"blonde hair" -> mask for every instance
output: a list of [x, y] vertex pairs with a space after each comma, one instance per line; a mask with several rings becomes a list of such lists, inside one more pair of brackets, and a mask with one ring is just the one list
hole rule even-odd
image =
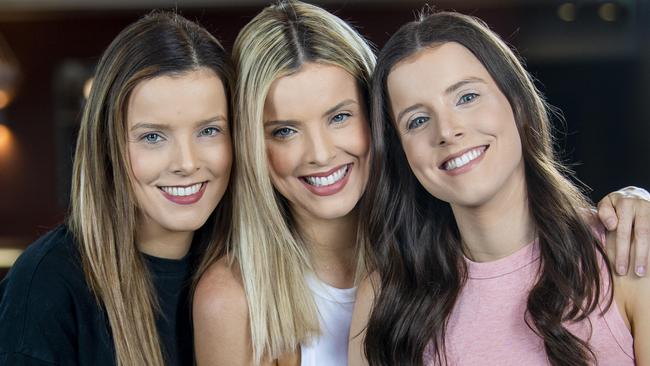
[[[342, 20], [319, 7], [296, 1], [286, 1], [267, 7], [242, 29], [234, 44], [233, 56], [238, 72], [237, 88], [235, 94], [235, 121], [233, 135], [238, 170], [234, 179], [234, 192], [236, 204], [233, 210], [233, 235], [229, 259], [239, 265], [248, 305], [252, 349], [255, 362], [259, 363], [262, 358], [275, 359], [285, 352], [294, 350], [300, 343], [320, 333], [316, 307], [312, 295], [304, 281], [305, 272], [311, 268], [309, 254], [293, 223], [286, 200], [274, 190], [270, 178], [262, 124], [265, 99], [272, 83], [278, 78], [298, 71], [305, 62], [316, 62], [339, 66], [355, 77], [367, 103], [371, 74], [375, 64], [375, 56], [365, 40], [352, 28]], [[358, 245], [360, 251], [364, 245]]]
[[[228, 56], [215, 38], [198, 25], [176, 14], [157, 12], [144, 17], [123, 30], [105, 51], [98, 65], [92, 90], [84, 109], [79, 133], [73, 170], [71, 198], [71, 212], [68, 222], [78, 244], [86, 282], [106, 312], [115, 348], [116, 363], [123, 366], [140, 365], [161, 366], [165, 364], [155, 320], [158, 306], [148, 271], [135, 243], [136, 220], [137, 216], [136, 200], [130, 182], [130, 168], [127, 151], [127, 131], [126, 110], [131, 91], [141, 81], [163, 75], [182, 74], [203, 67], [213, 70], [222, 80], [228, 96], [234, 75]], [[226, 232], [230, 197], [227, 192], [219, 206], [195, 236], [194, 245], [219, 245], [208, 241], [214, 231]]]

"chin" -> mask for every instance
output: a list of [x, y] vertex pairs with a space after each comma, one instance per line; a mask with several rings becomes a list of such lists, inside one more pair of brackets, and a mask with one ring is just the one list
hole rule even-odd
[[341, 218], [346, 216], [353, 212], [356, 206], [345, 207], [347, 202], [342, 202], [342, 204], [335, 203], [329, 204], [325, 207], [320, 207], [316, 209], [310, 210], [311, 214], [320, 219], [332, 220]]

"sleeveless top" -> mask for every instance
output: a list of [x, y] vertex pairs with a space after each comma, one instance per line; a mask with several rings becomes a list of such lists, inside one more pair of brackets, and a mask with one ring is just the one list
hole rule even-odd
[[330, 366], [347, 365], [348, 338], [356, 292], [356, 287], [347, 289], [341, 289], [333, 287], [320, 280], [313, 274], [308, 274], [305, 279], [314, 297], [318, 312], [321, 335], [308, 342], [301, 344], [301, 366], [307, 366], [326, 365]]
[[[446, 354], [449, 365], [514, 365], [549, 365], [543, 342], [527, 325], [524, 319], [528, 294], [536, 280], [540, 263], [539, 246], [536, 241], [503, 258], [495, 261], [478, 263], [465, 258], [468, 268], [468, 279], [451, 314], [447, 328], [446, 343]], [[607, 300], [601, 300], [600, 304], [588, 317], [588, 321], [566, 324], [565, 327], [576, 336], [588, 342], [597, 359], [598, 365], [634, 365], [633, 339], [614, 301], [603, 315]], [[424, 365], [435, 365], [435, 359], [430, 346], [424, 352]], [[605, 267], [601, 266], [601, 279], [603, 288], [608, 290], [610, 283]]]

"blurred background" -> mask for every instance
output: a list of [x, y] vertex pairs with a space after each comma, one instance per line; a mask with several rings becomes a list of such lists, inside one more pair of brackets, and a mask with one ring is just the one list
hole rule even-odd
[[[154, 8], [173, 9], [205, 26], [230, 50], [237, 33], [268, 1], [256, 0], [0, 0], [0, 280], [18, 254], [32, 241], [64, 220], [68, 207], [71, 168], [81, 106], [89, 89], [94, 67], [102, 52], [121, 29]], [[435, 9], [454, 10], [481, 17], [521, 54], [549, 101], [564, 112], [566, 124], [556, 121], [560, 130], [558, 142], [566, 162], [572, 165], [579, 179], [591, 188], [590, 197], [596, 201], [610, 191], [629, 185], [650, 187], [650, 0], [462, 0], [438, 0], [429, 2]], [[424, 0], [313, 1], [349, 21], [379, 49], [400, 24], [411, 21], [424, 4]]]

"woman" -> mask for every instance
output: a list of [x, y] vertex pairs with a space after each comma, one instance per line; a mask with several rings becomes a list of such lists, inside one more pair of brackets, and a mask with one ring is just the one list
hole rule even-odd
[[369, 134], [367, 119], [368, 83], [374, 64], [374, 56], [364, 40], [342, 20], [315, 6], [293, 1], [267, 7], [242, 29], [235, 43], [234, 56], [239, 74], [235, 106], [236, 120], [233, 133], [238, 168], [233, 182], [235, 200], [232, 241], [226, 250], [216, 250], [207, 255], [199, 273], [203, 275], [196, 289], [193, 309], [198, 365], [240, 365], [300, 362], [304, 365], [341, 365], [347, 362], [347, 339], [356, 281], [364, 272], [358, 271], [366, 233], [358, 229], [360, 201], [368, 178]]
[[601, 230], [591, 217], [591, 205], [567, 177], [569, 173], [555, 160], [547, 105], [513, 52], [478, 19], [454, 13], [437, 13], [403, 26], [381, 50], [373, 84], [374, 138], [373, 155], [385, 163], [378, 179], [370, 182], [369, 193], [377, 198], [369, 223], [374, 253], [370, 260], [377, 272], [361, 286], [351, 333], [363, 333], [350, 343], [350, 364], [393, 365], [443, 364], [558, 365], [618, 365], [650, 363], [649, 342], [650, 318], [643, 306], [650, 298], [650, 281], [646, 278], [612, 277]]
[[104, 53], [97, 68], [94, 85], [83, 112], [74, 164], [71, 209], [67, 222], [39, 239], [20, 257], [0, 287], [0, 365], [189, 365], [194, 361], [188, 298], [188, 287], [195, 262], [206, 246], [217, 245], [227, 237], [230, 201], [227, 191], [232, 156], [229, 129], [229, 94], [233, 72], [228, 56], [216, 39], [204, 29], [178, 15], [159, 12], [145, 16], [122, 31]]
[[354, 298], [359, 253], [364, 237], [358, 230], [358, 203], [365, 189], [369, 160], [368, 147], [367, 96], [374, 55], [362, 37], [343, 21], [318, 7], [300, 2], [287, 2], [267, 7], [242, 29], [235, 42], [233, 56], [239, 72], [235, 106], [236, 122], [233, 132], [238, 170], [233, 183], [235, 199], [232, 242], [226, 254], [216, 253], [206, 256], [206, 271], [197, 286], [194, 301], [194, 320], [198, 365], [241, 365], [296, 361], [299, 357], [303, 365], [326, 364], [330, 365], [345, 364], [348, 332]]

